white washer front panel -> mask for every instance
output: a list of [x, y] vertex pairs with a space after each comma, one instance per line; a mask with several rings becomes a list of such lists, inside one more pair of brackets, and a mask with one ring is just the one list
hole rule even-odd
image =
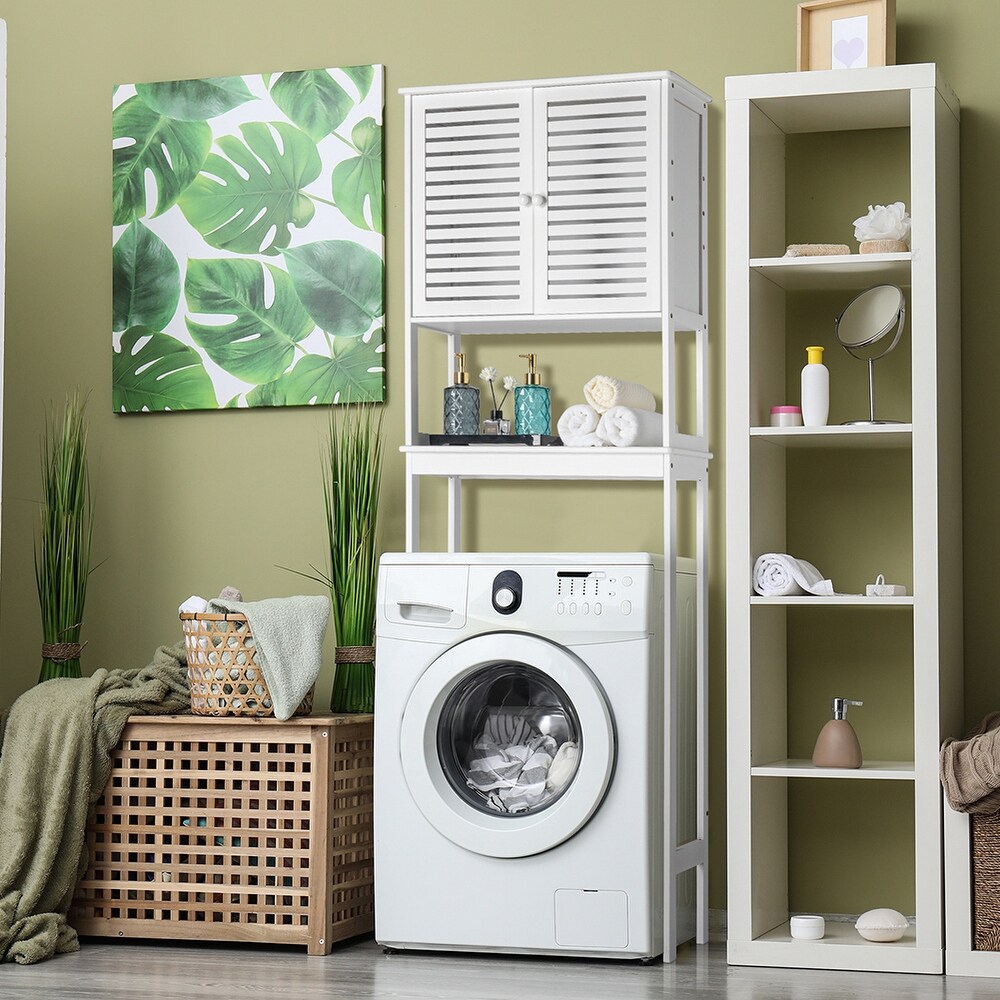
[[[615, 749], [614, 723], [603, 691], [586, 664], [569, 650], [538, 636], [495, 631], [475, 636], [446, 649], [421, 673], [406, 703], [400, 729], [400, 762], [410, 794], [425, 818], [446, 838], [469, 851], [495, 858], [524, 857], [544, 852], [568, 839], [585, 825], [603, 800], [614, 767]], [[456, 793], [443, 772], [438, 753], [438, 732], [442, 709], [450, 693], [468, 676], [494, 663], [523, 663], [543, 673], [565, 692], [578, 718], [582, 736], [581, 758], [573, 781], [557, 799], [545, 809], [525, 815], [490, 815], [473, 807]]]

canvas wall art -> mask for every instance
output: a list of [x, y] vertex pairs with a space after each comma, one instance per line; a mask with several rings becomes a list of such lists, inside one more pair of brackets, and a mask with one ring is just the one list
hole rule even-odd
[[322, 404], [384, 400], [383, 77], [379, 64], [326, 69], [117, 86], [113, 97], [113, 407], [117, 413]]

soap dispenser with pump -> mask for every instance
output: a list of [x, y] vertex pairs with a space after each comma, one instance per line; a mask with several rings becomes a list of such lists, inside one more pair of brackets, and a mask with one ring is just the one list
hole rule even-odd
[[443, 427], [444, 435], [475, 435], [479, 432], [480, 393], [478, 388], [469, 384], [469, 376], [465, 368], [465, 353], [455, 353], [456, 367], [453, 384], [444, 388]]
[[863, 760], [860, 744], [855, 730], [847, 719], [847, 708], [851, 705], [860, 707], [864, 702], [843, 698], [834, 698], [832, 702], [833, 718], [826, 723], [820, 732], [816, 742], [811, 762], [816, 766], [823, 767], [856, 769], [861, 767]]
[[525, 375], [524, 384], [514, 387], [514, 405], [515, 413], [514, 432], [519, 435], [549, 435], [551, 427], [550, 389], [542, 385], [540, 376], [536, 370], [536, 354], [530, 353], [518, 355], [528, 361], [528, 371]]

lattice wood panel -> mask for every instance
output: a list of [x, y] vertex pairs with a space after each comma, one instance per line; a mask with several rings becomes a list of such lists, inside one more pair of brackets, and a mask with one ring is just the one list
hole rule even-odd
[[83, 935], [248, 940], [307, 945], [310, 954], [328, 954], [334, 941], [372, 930], [374, 920], [372, 838], [372, 716], [315, 717], [278, 722], [255, 719], [202, 719], [191, 715], [131, 720], [113, 757], [113, 772], [88, 824], [89, 865], [77, 892], [69, 922]]

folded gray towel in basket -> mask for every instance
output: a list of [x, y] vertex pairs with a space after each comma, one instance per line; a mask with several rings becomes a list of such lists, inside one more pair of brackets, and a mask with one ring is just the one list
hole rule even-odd
[[330, 597], [312, 596], [296, 596], [249, 602], [215, 599], [209, 602], [208, 612], [214, 614], [237, 613], [244, 614], [255, 641], [258, 662], [271, 695], [275, 718], [282, 721], [291, 718], [304, 697], [315, 682], [322, 664], [322, 645], [331, 610]]

